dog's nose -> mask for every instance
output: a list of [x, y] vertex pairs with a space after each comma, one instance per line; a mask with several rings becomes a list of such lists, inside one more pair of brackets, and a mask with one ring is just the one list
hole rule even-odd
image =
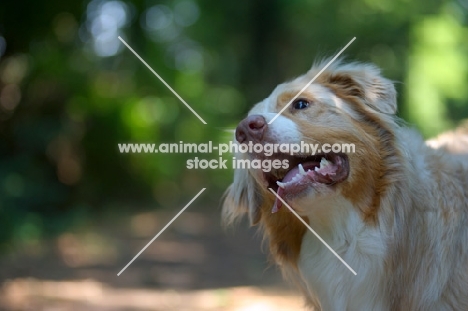
[[267, 128], [267, 124], [265, 118], [260, 115], [251, 115], [242, 120], [237, 127], [235, 132], [236, 140], [240, 143], [249, 142], [247, 141], [259, 142], [261, 141]]

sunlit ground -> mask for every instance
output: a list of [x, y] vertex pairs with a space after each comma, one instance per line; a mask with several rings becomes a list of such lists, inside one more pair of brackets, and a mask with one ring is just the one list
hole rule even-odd
[[203, 310], [250, 311], [301, 310], [302, 306], [300, 299], [289, 292], [280, 291], [276, 289], [264, 289], [256, 287], [236, 287], [206, 290], [176, 290], [134, 289], [130, 288], [124, 289], [109, 287], [99, 282], [91, 281], [60, 282], [42, 281], [30, 279], [19, 279], [5, 283], [2, 290], [2, 310], [181, 310]]
[[17, 247], [15, 251], [0, 257], [0, 279], [3, 283], [0, 292], [0, 310], [118, 310], [304, 310], [301, 296], [283, 281], [276, 267], [269, 265], [256, 230], [248, 228], [247, 224], [241, 224], [234, 230], [223, 231], [219, 223], [219, 210], [209, 211], [195, 205], [184, 213], [120, 276], [116, 275], [177, 212], [176, 208], [160, 212], [146, 212], [127, 217], [106, 215], [101, 216], [93, 223], [63, 234], [49, 241], [33, 241]]

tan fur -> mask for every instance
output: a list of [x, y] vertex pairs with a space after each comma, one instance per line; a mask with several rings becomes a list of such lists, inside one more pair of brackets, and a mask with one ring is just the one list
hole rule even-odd
[[[285, 208], [271, 215], [274, 196], [267, 190], [261, 175], [256, 171], [236, 170], [233, 185], [228, 189], [223, 210], [225, 223], [231, 223], [247, 212], [252, 224], [259, 224], [269, 242], [272, 255], [286, 276], [300, 287], [308, 304], [319, 310], [468, 310], [468, 125], [425, 143], [413, 130], [400, 126], [396, 117], [396, 94], [392, 83], [381, 76], [377, 67], [365, 64], [335, 62], [299, 97], [312, 103], [306, 110], [286, 109], [278, 120], [270, 124], [264, 138], [270, 142], [298, 143], [302, 140], [311, 143], [353, 143], [356, 147], [356, 153], [348, 155], [350, 170], [348, 179], [335, 185], [310, 190], [306, 195], [293, 199], [288, 202], [359, 275], [354, 276]], [[260, 114], [269, 120], [323, 67], [324, 62], [316, 65], [305, 75], [277, 87], [269, 97], [254, 107], [250, 114]]]

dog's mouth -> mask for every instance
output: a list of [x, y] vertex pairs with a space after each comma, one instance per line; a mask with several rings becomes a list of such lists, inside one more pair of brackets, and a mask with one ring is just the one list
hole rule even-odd
[[[286, 169], [273, 169], [269, 172], [264, 173], [264, 178], [268, 184], [268, 188], [272, 188], [284, 201], [292, 198], [301, 194], [310, 188], [316, 188], [322, 186], [331, 187], [343, 181], [348, 177], [349, 171], [349, 164], [348, 157], [344, 154], [335, 154], [329, 153], [320, 155], [308, 156], [304, 156], [298, 155], [290, 156], [282, 154], [276, 156], [288, 160], [290, 166]], [[271, 213], [277, 212], [283, 204], [277, 197]]]

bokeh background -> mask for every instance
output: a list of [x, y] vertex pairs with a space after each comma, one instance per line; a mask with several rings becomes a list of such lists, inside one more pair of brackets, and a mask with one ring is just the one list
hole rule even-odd
[[[384, 75], [395, 81], [399, 96], [399, 115], [428, 137], [455, 126], [468, 115], [468, 2], [464, 0], [311, 0], [235, 1], [193, 0], [69, 1], [49, 0], [23, 1], [0, 2], [0, 283], [0, 310], [284, 310], [302, 307], [301, 299], [283, 282], [276, 268], [268, 264], [266, 252], [254, 230], [244, 224], [235, 230], [224, 231], [219, 224], [221, 196], [233, 176], [231, 170], [187, 170], [184, 162], [196, 155], [120, 154], [116, 144], [128, 142], [141, 143], [226, 141], [231, 135], [225, 130], [233, 128], [253, 104], [267, 96], [277, 84], [305, 72], [316, 58], [334, 55], [355, 35], [357, 39], [345, 53], [348, 59], [374, 63], [382, 68]], [[116, 273], [203, 187], [208, 188], [195, 203], [118, 278]], [[118, 35], [126, 40], [209, 124], [203, 125], [118, 39]]]

